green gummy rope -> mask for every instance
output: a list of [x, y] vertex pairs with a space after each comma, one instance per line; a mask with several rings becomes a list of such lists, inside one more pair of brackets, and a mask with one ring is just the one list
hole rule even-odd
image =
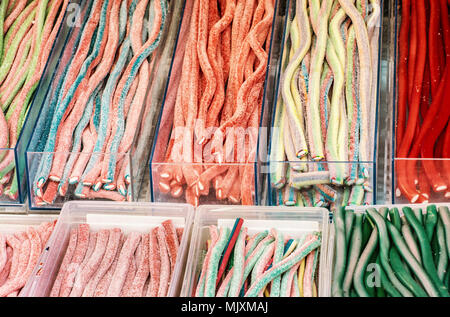
[[374, 208], [370, 208], [366, 210], [368, 214], [375, 223], [378, 229], [379, 236], [380, 246], [379, 260], [387, 276], [390, 281], [402, 296], [408, 297], [412, 297], [413, 295], [398, 279], [395, 274], [389, 262], [389, 257], [390, 241], [387, 229], [385, 218], [380, 215]]
[[419, 243], [422, 257], [423, 265], [428, 274], [431, 278], [434, 284], [438, 290], [441, 296], [446, 297], [450, 297], [448, 290], [439, 278], [433, 259], [430, 242], [423, 227], [420, 222], [415, 215], [413, 210], [408, 207], [404, 207], [403, 210], [406, 218], [413, 228], [418, 238]]

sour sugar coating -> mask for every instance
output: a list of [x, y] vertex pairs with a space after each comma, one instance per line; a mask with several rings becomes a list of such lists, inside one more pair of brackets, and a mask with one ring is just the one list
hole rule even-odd
[[0, 233], [0, 272], [2, 272], [7, 262], [8, 258], [6, 250], [7, 248], [6, 239], [4, 235]]
[[297, 263], [301, 261], [305, 257], [312, 251], [319, 247], [321, 243], [320, 238], [316, 234], [308, 238], [303, 245], [299, 245], [297, 249], [288, 257], [277, 264], [263, 274], [248, 290], [245, 295], [247, 297], [253, 297], [257, 296], [264, 287], [275, 277], [279, 276], [288, 270]]
[[158, 295], [159, 286], [161, 273], [161, 258], [157, 234], [158, 230], [159, 229], [155, 228], [151, 230], [149, 238], [149, 262], [150, 278], [150, 282], [147, 290], [146, 297], [157, 297]]
[[101, 263], [107, 247], [108, 241], [110, 234], [109, 230], [102, 230], [98, 232], [95, 247], [88, 260], [84, 267], [79, 272], [76, 278], [75, 277], [75, 282], [69, 297], [79, 297], [83, 294], [83, 290], [84, 290], [87, 284], [93, 275], [99, 267]]
[[134, 253], [141, 239], [141, 235], [135, 232], [131, 232], [125, 241], [118, 259], [117, 266], [113, 275], [107, 294], [108, 297], [117, 297], [119, 296], [125, 281], [131, 259], [134, 255]]
[[127, 296], [136, 297], [141, 297], [143, 293], [144, 286], [146, 282], [150, 272], [150, 259], [149, 255], [150, 255], [149, 251], [150, 245], [150, 234], [143, 234], [141, 244], [142, 246], [141, 255], [137, 262], [137, 270], [136, 274], [129, 291]]
[[69, 241], [63, 260], [61, 264], [50, 294], [50, 297], [57, 297], [59, 296], [64, 277], [67, 271], [69, 265], [71, 261], [77, 245], [77, 240], [78, 232], [77, 228], [72, 228], [70, 232]]
[[107, 296], [108, 289], [111, 284], [112, 277], [117, 267], [118, 260], [124, 243], [124, 236], [121, 232], [120, 236], [118, 248], [115, 250], [114, 254], [114, 258], [109, 268], [100, 280], [96, 288], [94, 293], [94, 297], [103, 297]]
[[157, 236], [161, 262], [160, 273], [159, 287], [158, 292], [158, 297], [166, 297], [170, 283], [171, 273], [169, 256], [167, 247], [167, 243], [165, 237], [165, 231], [163, 227], [158, 227], [157, 232]]
[[62, 283], [59, 296], [62, 297], [68, 297], [70, 294], [76, 276], [87, 251], [89, 240], [89, 228], [90, 228], [88, 224], [78, 224], [77, 243], [72, 258], [69, 263], [66, 270]]
[[118, 251], [121, 237], [121, 230], [116, 228], [109, 231], [109, 236], [104, 254], [98, 267], [93, 275], [90, 279], [83, 291], [82, 296], [85, 297], [93, 297], [95, 291], [98, 284], [102, 278], [111, 266], [115, 256]]
[[166, 239], [167, 245], [171, 266], [171, 272], [174, 272], [179, 246], [179, 242], [177, 236], [176, 230], [173, 224], [172, 220], [167, 220], [162, 223]]

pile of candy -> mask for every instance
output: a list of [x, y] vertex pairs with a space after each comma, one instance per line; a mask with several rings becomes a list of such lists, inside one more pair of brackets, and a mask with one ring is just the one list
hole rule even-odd
[[[396, 158], [395, 167], [397, 184], [396, 193], [397, 198], [402, 196], [412, 203], [428, 202], [431, 198], [435, 201], [450, 199], [450, 128], [448, 124], [450, 116], [450, 108], [448, 102], [450, 95], [450, 22], [447, 0], [401, 0], [401, 22], [398, 45], [399, 52], [398, 61], [398, 90], [396, 132]], [[443, 160], [434, 160], [430, 158], [446, 158]]]
[[17, 296], [26, 283], [32, 273], [45, 246], [54, 228], [55, 222], [46, 222], [37, 227], [30, 226], [26, 231], [6, 235], [0, 234], [0, 297], [13, 297]]
[[[185, 27], [179, 34], [186, 34], [187, 40], [179, 40], [179, 45], [184, 45], [183, 57], [172, 69], [172, 80], [178, 82], [169, 87], [165, 108], [170, 101], [174, 104], [173, 119], [170, 123], [171, 136], [165, 152], [165, 159], [158, 173], [157, 187], [161, 193], [166, 193], [177, 198], [184, 194], [187, 202], [197, 206], [201, 196], [208, 196], [213, 185], [218, 200], [227, 200], [231, 203], [254, 204], [254, 165], [265, 78], [274, 12], [274, 0], [259, 1], [253, 0], [223, 0], [217, 1], [200, 0], [187, 2], [185, 12], [192, 12], [191, 16], [184, 14], [189, 23], [183, 23]], [[240, 163], [229, 165], [225, 163]]]
[[280, 297], [308, 297], [317, 296], [317, 289], [315, 280], [321, 237], [319, 233], [309, 234], [297, 239], [286, 237], [279, 230], [274, 229], [248, 236], [248, 228], [243, 227], [243, 219], [238, 218], [231, 232], [229, 228], [218, 228], [214, 226], [209, 227], [210, 238], [207, 243], [207, 248], [205, 252], [201, 271], [195, 291], [191, 296], [220, 297], [232, 297], [243, 296], [250, 297], [263, 296]]
[[[30, 1], [24, 0], [3, 0], [0, 5], [0, 103], [1, 107], [0, 116], [0, 149], [11, 148], [15, 147], [29, 109], [34, 93], [44, 71], [46, 64], [62, 22], [69, 0], [34, 0]], [[15, 151], [0, 151], [0, 195], [4, 192], [12, 201], [18, 199], [18, 191], [17, 172], [15, 168]]]
[[450, 213], [448, 207], [439, 207], [439, 212], [435, 205], [429, 205], [425, 213], [419, 208], [403, 207], [401, 212], [396, 208], [389, 209], [385, 208], [368, 208], [365, 213], [358, 213], [342, 208], [335, 213], [335, 254], [332, 284], [332, 296], [383, 297], [387, 296], [398, 297], [449, 297], [450, 277]]
[[30, 146], [31, 152], [43, 152], [32, 169], [37, 171], [32, 184], [32, 188], [36, 205], [40, 206], [53, 203], [58, 196], [63, 196], [72, 192], [68, 185], [75, 185], [73, 190], [77, 198], [101, 198], [119, 201], [132, 200], [129, 152], [136, 134], [139, 129], [141, 114], [146, 113], [151, 105], [145, 103], [152, 66], [151, 55], [160, 43], [168, 12], [166, 0], [96, 0], [87, 2], [80, 12], [79, 19], [81, 27], [74, 27], [55, 75], [51, 89], [43, 106]]
[[270, 177], [275, 205], [320, 206], [327, 206], [336, 202], [338, 194], [342, 194], [343, 204], [359, 205], [363, 203], [372, 203], [373, 198], [370, 177], [374, 152], [374, 132], [376, 113], [377, 92], [380, 4], [378, 0], [365, 1], [335, 0], [298, 0], [293, 2], [287, 28], [280, 85], [273, 126], [270, 159]]
[[90, 232], [89, 224], [81, 224], [71, 230], [68, 245], [50, 294], [51, 297], [105, 297], [126, 297], [163, 297], [167, 296], [174, 272], [179, 246], [183, 233], [183, 228], [175, 228], [171, 220], [167, 220], [147, 234], [132, 232], [125, 236], [120, 229], [101, 230], [97, 232]]

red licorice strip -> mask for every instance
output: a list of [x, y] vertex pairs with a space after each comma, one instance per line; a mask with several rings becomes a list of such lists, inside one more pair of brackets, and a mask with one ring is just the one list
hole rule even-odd
[[[426, 59], [426, 51], [419, 50], [416, 58], [415, 69], [415, 73], [413, 85], [414, 88], [411, 100], [408, 119], [407, 127], [398, 152], [398, 158], [404, 158], [408, 157], [411, 145], [418, 120], [418, 116], [422, 89], [422, 82]], [[407, 198], [412, 202], [417, 201], [420, 197], [420, 195], [415, 188], [411, 187], [407, 180], [406, 162], [404, 160], [400, 160], [397, 165], [398, 177], [398, 184], [400, 189]], [[419, 0], [417, 3], [417, 17], [419, 42], [424, 43], [426, 42], [426, 21], [425, 4], [424, 0]], [[413, 8], [416, 6], [413, 3]]]
[[233, 249], [237, 239], [241, 231], [241, 228], [244, 221], [242, 218], [237, 218], [236, 221], [234, 228], [233, 234], [231, 236], [221, 262], [219, 268], [217, 276], [217, 282], [216, 287], [217, 287], [223, 275], [228, 263], [229, 258]]
[[411, 103], [412, 101], [412, 95], [415, 87], [414, 82], [417, 58], [417, 48], [418, 36], [421, 36], [423, 34], [418, 33], [418, 24], [421, 22], [425, 22], [425, 20], [422, 21], [418, 21], [418, 13], [417, 0], [411, 1], [410, 28], [409, 53], [408, 60], [408, 80], [409, 78], [408, 85], [408, 102]]

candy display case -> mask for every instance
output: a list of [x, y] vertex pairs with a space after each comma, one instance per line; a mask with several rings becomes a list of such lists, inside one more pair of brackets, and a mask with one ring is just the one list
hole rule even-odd
[[[5, 214], [3, 209], [0, 215], [0, 234], [5, 235], [15, 235], [16, 237], [20, 236], [22, 232], [26, 233], [29, 227], [37, 229], [44, 223], [51, 223], [53, 228], [53, 222], [57, 220], [57, 216], [51, 215], [34, 215], [12, 214]], [[17, 296], [27, 296], [27, 292], [25, 288], [21, 288], [18, 292]], [[47, 244], [43, 242], [42, 243], [41, 249], [44, 250]], [[5, 282], [5, 277], [2, 273], [2, 287]], [[8, 264], [4, 268], [6, 272]], [[25, 277], [28, 279], [31, 275]], [[47, 239], [50, 235], [46, 235]], [[9, 209], [7, 212], [11, 212]]]
[[[319, 29], [320, 20], [316, 20], [318, 15], [324, 19], [327, 11], [323, 2], [321, 8], [307, 7], [307, 1], [289, 0], [288, 16], [284, 28], [282, 55], [278, 64], [277, 83], [274, 87], [276, 102], [273, 107], [269, 150], [268, 179], [268, 196], [270, 205], [327, 206], [333, 209], [342, 203], [355, 205], [375, 203], [377, 195], [377, 172], [378, 116], [385, 111], [380, 101], [380, 91], [382, 87], [382, 46], [388, 44], [382, 25], [385, 14], [389, 15], [386, 1], [376, 1], [347, 17], [348, 8], [330, 9], [329, 38], [324, 41]], [[357, 72], [371, 71], [358, 77], [362, 81], [357, 85], [355, 76], [346, 76], [355, 72], [355, 63], [347, 63], [350, 56], [370, 66]], [[324, 44], [321, 57], [321, 50], [313, 51], [313, 36]], [[362, 88], [364, 76], [370, 81], [369, 89]], [[352, 49], [353, 42], [364, 48], [360, 51]], [[359, 20], [365, 22], [365, 27], [355, 27]], [[339, 34], [339, 24], [345, 21], [343, 30]], [[358, 41], [367, 38], [363, 45]], [[362, 19], [361, 11], [366, 17]]]
[[184, 273], [184, 268], [190, 239], [191, 227], [193, 219], [193, 209], [190, 205], [174, 204], [130, 203], [74, 201], [65, 204], [58, 219], [56, 226], [45, 251], [41, 256], [39, 263], [35, 268], [32, 276], [25, 287], [27, 297], [44, 297], [49, 296], [67, 248], [71, 229], [80, 224], [89, 224], [90, 230], [97, 231], [103, 229], [119, 228], [126, 236], [132, 232], [149, 233], [151, 229], [160, 225], [163, 221], [171, 220], [176, 228], [183, 228], [183, 233], [180, 243], [176, 262], [168, 291], [168, 297], [178, 296], [181, 288], [181, 279]]
[[[420, 1], [406, 2], [397, 0], [394, 5], [395, 15], [395, 26], [394, 31], [395, 41], [393, 46], [394, 50], [392, 57], [395, 61], [395, 70], [393, 78], [393, 84], [394, 92], [391, 100], [393, 121], [393, 133], [391, 155], [392, 173], [391, 182], [392, 186], [389, 199], [394, 203], [403, 203], [450, 202], [450, 129], [447, 123], [449, 119], [449, 112], [446, 104], [449, 96], [448, 81], [445, 64], [445, 56], [448, 56], [448, 49], [445, 45], [448, 41], [448, 4], [442, 1]], [[414, 23], [416, 15], [426, 23]]]
[[[38, 87], [31, 96], [32, 98], [24, 116], [23, 122], [19, 122], [18, 128], [22, 127], [18, 131], [17, 140], [14, 145], [7, 148], [0, 148], [1, 167], [0, 176], [0, 205], [20, 205], [24, 203], [27, 196], [26, 178], [25, 155], [26, 148], [33, 132], [33, 128], [38, 118], [41, 109], [41, 105], [39, 101], [40, 95], [39, 91], [41, 86], [45, 86], [49, 79], [45, 74], [50, 73], [55, 69], [57, 62], [53, 59], [49, 58], [45, 63], [45, 73], [35, 85]], [[56, 37], [60, 40], [54, 42], [51, 48], [51, 54], [58, 55], [62, 50], [66, 36], [63, 25], [60, 25]], [[5, 114], [8, 121], [14, 109], [12, 105]], [[68, 14], [67, 10], [63, 12], [65, 20]], [[2, 91], [3, 98], [8, 95]], [[2, 106], [6, 112], [6, 104]], [[3, 136], [8, 140], [11, 136]], [[20, 84], [16, 87], [21, 88]]]
[[319, 248], [318, 261], [314, 282], [318, 289], [318, 296], [324, 296], [329, 288], [327, 276], [330, 269], [327, 263], [327, 257], [329, 226], [329, 213], [326, 209], [320, 208], [298, 208], [276, 207], [200, 206], [196, 212], [193, 228], [188, 260], [186, 266], [186, 272], [184, 276], [181, 296], [194, 296], [205, 256], [205, 247], [210, 237], [209, 226], [216, 226], [219, 228], [232, 228], [236, 218], [243, 219], [242, 228], [247, 227], [249, 236], [274, 228], [286, 235], [294, 239], [299, 238], [307, 234], [315, 232], [320, 233], [321, 240], [321, 244]]
[[[333, 222], [330, 226], [328, 248], [328, 259], [331, 270], [326, 278], [330, 281], [331, 287], [324, 296], [350, 297], [384, 297], [389, 296], [406, 297], [410, 296], [423, 297], [437, 297], [442, 296], [434, 287], [439, 284], [433, 271], [437, 272], [441, 281], [448, 284], [448, 264], [446, 259], [447, 253], [444, 249], [446, 248], [445, 228], [450, 220], [449, 204], [439, 203], [435, 204], [408, 204], [357, 206], [346, 207], [345, 212], [340, 211], [332, 215]], [[429, 255], [435, 260], [430, 262], [434, 269], [423, 262]], [[414, 235], [420, 235], [423, 240], [419, 243], [414, 239]], [[382, 232], [378, 231], [377, 226], [387, 229]], [[385, 247], [390, 245], [390, 249], [385, 251]], [[384, 260], [381, 252], [386, 252]]]
[[[182, 119], [177, 100], [188, 96], [180, 92], [183, 85], [189, 84], [191, 80], [181, 80], [183, 73], [182, 69], [187, 67], [188, 63], [184, 62], [190, 55], [185, 53], [190, 39], [191, 18], [193, 14], [195, 1], [186, 6], [176, 48], [171, 67], [170, 75], [157, 128], [157, 133], [150, 160], [150, 188], [152, 202], [187, 202], [194, 205], [203, 204], [237, 204], [254, 205], [263, 203], [263, 183], [265, 179], [261, 169], [262, 162], [267, 160], [267, 146], [270, 111], [276, 68], [280, 52], [280, 46], [287, 1], [275, 1], [274, 8], [266, 8], [273, 15], [273, 20], [269, 21], [267, 13], [261, 22], [265, 27], [263, 35], [268, 34], [263, 44], [267, 55], [267, 60], [253, 74], [263, 71], [265, 75], [257, 85], [248, 86], [260, 91], [259, 99], [253, 92], [253, 108], [248, 108], [246, 113], [235, 112], [229, 121], [224, 123], [226, 116], [222, 111], [217, 116], [224, 116], [218, 122], [222, 125], [219, 129], [212, 127], [202, 130], [202, 120], [194, 117], [194, 123], [185, 125], [178, 122], [193, 119], [184, 114]], [[256, 7], [255, 12], [263, 12], [264, 2], [260, 1]], [[230, 79], [232, 67], [239, 73], [243, 70], [230, 63]], [[252, 71], [250, 65], [245, 74], [246, 79], [249, 75]], [[205, 112], [207, 116], [213, 109], [212, 103], [210, 109]], [[203, 132], [211, 134], [200, 137]], [[248, 61], [254, 60], [254, 56], [250, 56]], [[197, 100], [202, 103], [200, 93]], [[228, 28], [236, 29], [234, 25]], [[252, 34], [257, 34], [254, 28]], [[267, 28], [270, 22], [272, 26]]]
[[[66, 80], [68, 63], [77, 56], [79, 47], [77, 43], [83, 39], [87, 19], [91, 18], [87, 13], [97, 2], [85, 1], [81, 4], [75, 19], [81, 23], [69, 23], [73, 17], [67, 17], [61, 32], [65, 35], [58, 38], [56, 46], [61, 48], [51, 54], [50, 63], [55, 66], [46, 72], [35, 103], [42, 109], [35, 124], [30, 130], [31, 136], [26, 146], [26, 166], [28, 177], [29, 206], [31, 211], [40, 209], [59, 210], [66, 201], [77, 199], [85, 199], [127, 201], [137, 201], [147, 165], [161, 102], [184, 8], [184, 1], [157, 2], [168, 6], [160, 7], [166, 12], [160, 24], [159, 33], [155, 40], [158, 45], [149, 46], [153, 50], [144, 61], [138, 60], [149, 72], [138, 91], [132, 99], [127, 97], [125, 106], [131, 109], [123, 120], [103, 120], [106, 125], [116, 124], [117, 136], [123, 136], [119, 143], [111, 138], [107, 139], [108, 129], [100, 127], [102, 120], [102, 111], [109, 116], [106, 106], [122, 108], [120, 101], [115, 99], [108, 103], [101, 97], [108, 94], [106, 78], [97, 88], [105, 87], [104, 93], [98, 93], [96, 98], [92, 98], [87, 102], [82, 116], [74, 128], [71, 142], [68, 147], [52, 140], [56, 138], [54, 132], [63, 134], [56, 125], [58, 113], [54, 111], [59, 105], [57, 100], [61, 99], [61, 94], [56, 94], [62, 86], [62, 79]], [[97, 176], [91, 180], [101, 163], [108, 162], [109, 173], [103, 184]], [[119, 82], [120, 67], [124, 68], [127, 64], [120, 59], [116, 70], [110, 72], [108, 79], [116, 75], [117, 80], [111, 79], [111, 84]], [[90, 131], [90, 136], [98, 136], [91, 147], [88, 135], [89, 127], [96, 127]], [[130, 95], [138, 90], [137, 79], [131, 84]], [[123, 50], [127, 50], [130, 44], [129, 36], [124, 39]], [[108, 152], [105, 143], [111, 144], [112, 150], [117, 142], [117, 151]], [[143, 16], [145, 24], [149, 18], [154, 20], [153, 13], [147, 13]], [[145, 49], [140, 56], [148, 53]], [[145, 38], [147, 28], [143, 28]], [[58, 150], [65, 146], [67, 150]], [[71, 116], [73, 112], [64, 115]], [[103, 148], [98, 144], [104, 143]]]

